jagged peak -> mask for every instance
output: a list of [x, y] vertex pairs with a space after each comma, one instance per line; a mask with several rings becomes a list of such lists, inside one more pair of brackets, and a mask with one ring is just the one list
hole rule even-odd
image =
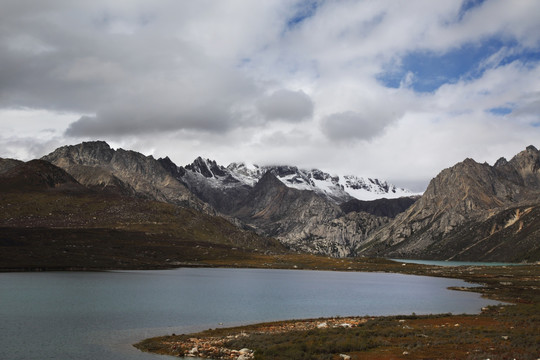
[[505, 157], [501, 157], [495, 162], [494, 167], [498, 168], [499, 167], [506, 166], [504, 165], [508, 164], [508, 160]]
[[538, 162], [540, 161], [540, 152], [535, 146], [531, 145], [530, 145], [526, 147], [526, 149], [520, 152], [513, 157], [509, 162], [513, 164], [519, 163], [524, 161], [527, 162], [529, 161]]
[[312, 177], [317, 180], [324, 180], [331, 179], [332, 182], [339, 182], [339, 176], [330, 174], [318, 169], [311, 169], [309, 172]]
[[513, 162], [521, 158], [523, 158], [540, 157], [540, 151], [535, 147], [536, 146], [530, 145], [526, 147], [526, 149], [520, 152], [513, 157], [509, 162]]
[[461, 163], [468, 165], [475, 165], [479, 164], [478, 162], [471, 158], [467, 158]]
[[297, 167], [296, 166], [280, 165], [276, 165], [272, 166], [267, 166], [267, 172], [269, 171], [273, 173], [277, 176], [280, 177], [284, 177], [284, 176], [297, 174], [299, 171]]
[[167, 156], [165, 158], [161, 158], [157, 159], [157, 160], [165, 170], [166, 170], [177, 179], [182, 177], [185, 173], [186, 170], [182, 167], [178, 166]]
[[216, 160], [205, 159], [200, 156], [199, 155], [192, 163], [185, 166], [185, 168], [193, 172], [198, 173], [202, 175], [207, 178], [218, 177], [222, 177], [227, 176], [227, 174], [224, 167], [217, 164]]
[[75, 145], [67, 145], [58, 148], [49, 154], [42, 157], [42, 159], [56, 164], [57, 165], [62, 166], [72, 164], [96, 165], [110, 162], [115, 152], [105, 141], [91, 141], [87, 142], [83, 142]]
[[227, 167], [227, 169], [232, 170], [241, 170], [241, 169], [249, 171], [255, 171], [260, 170], [260, 166], [256, 164], [245, 162], [231, 162]]
[[91, 141], [83, 142], [79, 145], [86, 146], [97, 146], [106, 148], [111, 149], [110, 145], [105, 141], [101, 140], [94, 140], [96, 141]]
[[266, 171], [262, 176], [255, 186], [255, 188], [259, 188], [263, 186], [266, 186], [271, 185], [286, 188], [287, 186], [281, 181], [279, 179], [275, 174], [270, 171]]
[[99, 140], [95, 140], [97, 141], [84, 141], [78, 144], [72, 145], [65, 145], [58, 148], [53, 151], [53, 153], [55, 152], [76, 149], [81, 150], [85, 151], [85, 150], [114, 151], [107, 142]]
[[471, 171], [476, 171], [476, 169], [486, 169], [492, 166], [487, 163], [480, 163], [475, 160], [471, 158], [466, 158], [466, 159], [456, 164], [455, 165], [440, 172], [438, 176], [441, 175], [445, 176], [449, 172], [459, 171], [461, 173], [467, 173]]
[[169, 166], [179, 167], [167, 156], [163, 157], [165, 158], [159, 158], [156, 160], [163, 164], [167, 164]]

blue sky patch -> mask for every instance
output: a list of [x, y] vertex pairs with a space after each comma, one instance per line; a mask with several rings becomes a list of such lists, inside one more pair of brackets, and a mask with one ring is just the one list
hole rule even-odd
[[462, 20], [466, 13], [470, 10], [481, 5], [486, 1], [484, 0], [467, 0], [462, 3], [462, 4], [458, 14], [458, 20]]
[[397, 89], [410, 71], [414, 76], [414, 80], [410, 86], [417, 92], [433, 92], [443, 85], [455, 83], [460, 80], [472, 80], [481, 77], [486, 70], [490, 68], [481, 64], [503, 48], [515, 50], [509, 52], [496, 63], [489, 65], [497, 67], [508, 64], [518, 59], [525, 64], [540, 61], [540, 51], [529, 49], [519, 50], [517, 43], [513, 40], [505, 41], [499, 38], [491, 38], [479, 44], [467, 44], [444, 53], [438, 53], [430, 51], [418, 51], [407, 53], [402, 59], [399, 67], [391, 68], [377, 76], [378, 81], [388, 87]]
[[319, 5], [319, 1], [315, 0], [305, 0], [301, 2], [296, 6], [296, 12], [286, 22], [286, 28], [289, 29], [293, 28], [297, 26], [301, 23], [308, 18], [312, 17], [316, 12]]
[[513, 110], [512, 108], [508, 107], [496, 107], [488, 110], [488, 112], [493, 113], [491, 114], [502, 116], [510, 114]]

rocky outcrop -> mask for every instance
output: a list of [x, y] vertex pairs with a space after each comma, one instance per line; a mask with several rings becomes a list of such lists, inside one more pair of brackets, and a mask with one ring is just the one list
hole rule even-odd
[[137, 194], [136, 190], [128, 183], [121, 180], [112, 173], [112, 172], [101, 167], [81, 165], [72, 165], [67, 168], [70, 174], [82, 184], [88, 188], [96, 191], [122, 195], [133, 196]]
[[220, 213], [225, 215], [229, 215], [238, 209], [239, 204], [244, 200], [251, 188], [252, 187], [235, 178], [227, 168], [219, 165], [214, 161], [198, 157], [193, 163], [182, 167], [177, 166], [168, 159], [157, 159], [169, 172], [176, 179], [183, 184], [195, 195], [204, 202], [210, 205]]
[[218, 165], [215, 160], [206, 160], [200, 157], [198, 157], [193, 163], [186, 166], [186, 169], [199, 173], [207, 178], [220, 177], [225, 177], [230, 176], [223, 167]]
[[286, 186], [271, 172], [267, 172], [256, 185], [234, 215], [242, 221], [256, 229], [259, 233], [277, 238], [283, 243], [295, 250], [341, 257], [349, 256], [351, 249], [363, 242], [376, 229], [390, 220], [365, 213], [359, 213], [353, 212], [346, 214], [333, 202], [310, 191], [297, 190]]
[[332, 256], [337, 257], [348, 257], [352, 255], [351, 250], [360, 246], [378, 229], [389, 222], [389, 218], [375, 216], [364, 212], [360, 213], [353, 212], [328, 220], [312, 218], [290, 232], [283, 237], [278, 237], [282, 242], [297, 250], [306, 252]]
[[85, 186], [116, 189], [121, 193], [134, 193], [138, 196], [195, 208], [208, 211], [210, 208], [196, 197], [180, 182], [171, 175], [160, 163], [151, 156], [145, 156], [137, 152], [120, 149], [114, 150], [106, 143], [101, 141], [85, 142], [77, 145], [61, 147], [41, 158], [62, 168], [71, 174]]
[[[478, 252], [478, 248], [489, 254], [488, 258], [494, 260], [514, 259], [513, 254], [504, 251], [503, 240], [497, 229], [507, 229], [503, 225], [507, 210], [511, 212], [531, 207], [535, 209], [540, 201], [540, 152], [531, 145], [509, 161], [501, 159], [493, 166], [478, 163], [470, 158], [444, 171], [431, 181], [424, 195], [405, 212], [397, 216], [393, 222], [383, 227], [370, 237], [369, 241], [358, 247], [353, 253], [360, 255], [402, 257], [414, 258], [459, 259], [482, 258]], [[531, 228], [526, 236], [524, 231], [519, 238], [523, 243], [538, 242], [534, 237], [536, 230]], [[534, 252], [534, 246], [528, 248]]]

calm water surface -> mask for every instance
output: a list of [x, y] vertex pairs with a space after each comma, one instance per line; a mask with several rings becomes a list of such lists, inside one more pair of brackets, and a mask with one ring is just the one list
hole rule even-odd
[[141, 353], [130, 344], [147, 337], [176, 333], [184, 333], [219, 327], [274, 320], [356, 315], [425, 314], [434, 313], [476, 313], [484, 306], [497, 303], [481, 298], [478, 294], [446, 290], [447, 286], [466, 286], [465, 282], [459, 280], [395, 274], [285, 270], [239, 269], [185, 269], [146, 271], [17, 273], [0, 273], [0, 359], [41, 359], [113, 360], [163, 359], [167, 357]]
[[524, 265], [524, 263], [518, 263], [496, 262], [478, 262], [456, 261], [448, 261], [426, 260], [404, 259], [389, 259], [397, 262], [408, 263], [429, 265], [444, 266], [515, 266]]

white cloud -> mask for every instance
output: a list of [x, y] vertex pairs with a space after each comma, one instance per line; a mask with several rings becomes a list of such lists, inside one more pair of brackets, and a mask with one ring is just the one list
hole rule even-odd
[[540, 92], [540, 84], [531, 80], [540, 77], [540, 63], [533, 66], [523, 64], [521, 61], [517, 60], [511, 63], [491, 69], [485, 71], [482, 77], [472, 80], [464, 80], [454, 84], [443, 85], [436, 93], [432, 102], [425, 102], [432, 105], [441, 112], [448, 113], [460, 111], [464, 112], [483, 111], [495, 107], [511, 104], [515, 107], [520, 108], [536, 98], [533, 94]]

